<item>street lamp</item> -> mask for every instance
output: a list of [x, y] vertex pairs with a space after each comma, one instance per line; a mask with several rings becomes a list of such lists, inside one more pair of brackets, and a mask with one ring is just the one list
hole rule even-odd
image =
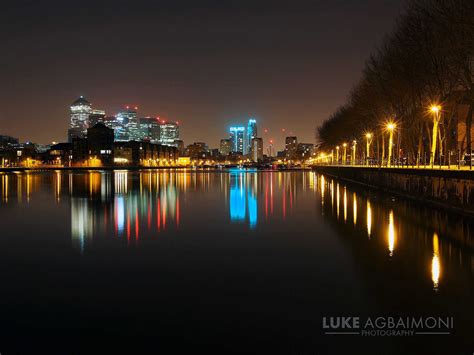
[[342, 160], [344, 166], [346, 163], [346, 153], [347, 143], [343, 143], [343, 146], [344, 150]]
[[391, 122], [389, 122], [386, 127], [389, 132], [389, 144], [388, 159], [387, 166], [390, 167], [391, 165], [392, 150], [393, 142], [393, 133], [396, 126], [395, 123]]
[[356, 140], [353, 140], [352, 149], [352, 165], [355, 165], [356, 161], [355, 162], [356, 158], [356, 147], [357, 143]]
[[339, 151], [340, 147], [338, 146], [336, 146], [336, 163], [338, 166], [339, 162]]
[[440, 113], [441, 107], [437, 105], [432, 105], [434, 106], [431, 106], [430, 110], [433, 114], [434, 117], [433, 120], [432, 143], [430, 160], [430, 164], [433, 168], [436, 151], [437, 143], [438, 128], [440, 117]]
[[372, 134], [370, 133], [366, 133], [365, 138], [366, 136], [366, 164], [368, 167], [369, 163], [370, 147], [370, 145], [372, 141]]

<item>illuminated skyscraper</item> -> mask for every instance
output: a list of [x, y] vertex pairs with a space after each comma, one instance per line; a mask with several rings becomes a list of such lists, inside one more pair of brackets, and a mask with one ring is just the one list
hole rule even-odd
[[86, 137], [87, 133], [87, 129], [89, 126], [89, 118], [92, 112], [92, 108], [90, 103], [82, 96], [81, 96], [71, 104], [70, 109], [70, 127], [68, 131], [68, 138], [69, 142], [72, 142], [72, 138], [76, 137], [81, 138]]
[[175, 141], [179, 140], [179, 126], [177, 122], [162, 122], [160, 126], [160, 143], [164, 145], [175, 146], [176, 142]]
[[243, 154], [244, 152], [245, 139], [244, 138], [245, 131], [245, 127], [241, 126], [232, 126], [234, 127], [230, 127], [230, 137], [232, 148], [231, 148], [233, 153], [239, 153]]
[[153, 143], [159, 143], [160, 139], [160, 123], [158, 118], [152, 117], [143, 117], [145, 118], [140, 118], [139, 123], [139, 140], [148, 140]]
[[244, 153], [245, 154], [250, 154], [252, 141], [253, 138], [257, 137], [258, 133], [257, 132], [257, 127], [256, 120], [254, 119], [249, 119], [247, 127], [246, 138], [246, 149]]
[[135, 139], [139, 125], [137, 118], [137, 113], [138, 107], [134, 107], [126, 106], [125, 110], [118, 113], [115, 117], [115, 122], [113, 123], [113, 127], [116, 141], [129, 141], [130, 139], [134, 140], [130, 136], [130, 129], [131, 127], [132, 134]]

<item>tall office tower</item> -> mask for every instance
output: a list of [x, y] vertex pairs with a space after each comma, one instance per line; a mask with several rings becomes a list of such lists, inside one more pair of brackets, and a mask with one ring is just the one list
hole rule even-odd
[[262, 138], [254, 137], [251, 141], [250, 157], [253, 162], [258, 162], [263, 160], [263, 140]]
[[252, 141], [253, 138], [257, 137], [257, 127], [256, 120], [254, 119], [249, 119], [247, 128], [246, 137], [246, 149], [245, 154], [250, 154], [251, 147]]
[[287, 136], [285, 140], [285, 154], [287, 159], [293, 159], [296, 157], [298, 144], [296, 136]]
[[103, 110], [99, 110], [93, 109], [91, 114], [89, 116], [89, 127], [92, 127], [98, 123], [103, 123], [105, 119], [105, 111]]
[[139, 123], [139, 136], [141, 140], [148, 140], [153, 143], [158, 143], [160, 139], [160, 124], [159, 119], [152, 117], [143, 117], [145, 118], [140, 118]]
[[178, 122], [165, 122], [163, 121], [160, 126], [160, 142], [161, 144], [171, 146], [175, 146], [175, 141], [179, 140], [179, 127]]
[[81, 96], [71, 104], [70, 109], [70, 127], [68, 131], [68, 139], [71, 143], [73, 137], [83, 138], [87, 136], [87, 129], [89, 126], [89, 117], [92, 112], [91, 104], [82, 96]]
[[220, 141], [220, 145], [219, 152], [221, 156], [227, 156], [231, 153], [232, 149], [232, 146], [231, 139], [221, 139]]
[[244, 152], [244, 140], [245, 127], [241, 126], [234, 126], [230, 127], [230, 137], [232, 148], [231, 148], [233, 153], [239, 153], [243, 154]]
[[130, 141], [129, 128], [129, 124], [132, 123], [132, 130], [138, 125], [137, 118], [137, 113], [138, 107], [134, 107], [126, 106], [125, 110], [119, 112], [115, 117], [115, 121], [113, 125], [114, 132], [116, 141]]
[[129, 119], [127, 126], [129, 138], [130, 141], [140, 141], [144, 140], [148, 132], [147, 131], [143, 132], [142, 132], [140, 119], [136, 117], [134, 117]]

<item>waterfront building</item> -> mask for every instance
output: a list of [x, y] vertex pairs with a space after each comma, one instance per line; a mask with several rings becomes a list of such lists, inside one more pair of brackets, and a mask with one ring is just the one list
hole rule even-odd
[[185, 153], [185, 155], [190, 157], [192, 159], [201, 159], [206, 158], [208, 151], [208, 147], [206, 143], [202, 142], [194, 142], [194, 143], [187, 146]]
[[241, 126], [231, 126], [230, 129], [231, 151], [231, 152], [244, 154], [244, 146], [245, 140], [244, 136], [245, 132], [245, 127]]
[[112, 164], [113, 160], [113, 154], [114, 132], [113, 130], [107, 127], [102, 123], [98, 123], [87, 130], [87, 139], [88, 153], [90, 158], [100, 160], [102, 165], [108, 165]]
[[221, 139], [220, 142], [220, 146], [219, 151], [220, 155], [225, 157], [229, 155], [232, 151], [232, 144], [231, 139]]
[[177, 149], [180, 155], [184, 155], [185, 149], [183, 140], [179, 139], [178, 139], [174, 141], [174, 145]]
[[298, 145], [297, 138], [296, 136], [287, 136], [285, 140], [285, 157], [288, 159], [295, 159], [297, 155], [297, 149]]
[[251, 139], [250, 152], [250, 159], [254, 162], [259, 162], [263, 160], [263, 139], [261, 138], [255, 137]]
[[250, 154], [252, 141], [253, 138], [257, 137], [257, 127], [256, 120], [254, 119], [249, 119], [248, 122], [246, 136], [246, 150], [243, 154]]
[[314, 144], [310, 143], [298, 143], [297, 148], [297, 153], [298, 157], [302, 159], [306, 159], [310, 157], [312, 154], [314, 150]]
[[74, 137], [80, 138], [84, 138], [87, 133], [87, 129], [89, 126], [89, 117], [92, 112], [92, 108], [90, 102], [86, 100], [82, 95], [70, 105], [70, 127], [68, 131], [68, 138], [70, 143]]

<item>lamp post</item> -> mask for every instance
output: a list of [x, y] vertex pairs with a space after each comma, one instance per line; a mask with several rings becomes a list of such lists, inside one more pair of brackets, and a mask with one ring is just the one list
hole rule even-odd
[[372, 134], [370, 133], [366, 133], [366, 164], [368, 167], [369, 163], [370, 147], [370, 145], [372, 141]]
[[393, 144], [393, 133], [396, 126], [395, 123], [389, 122], [386, 127], [389, 132], [389, 145], [387, 166], [390, 167], [391, 167], [392, 148]]
[[343, 143], [343, 149], [344, 147], [342, 161], [343, 165], [347, 164], [346, 163], [346, 153], [347, 143]]
[[433, 114], [434, 118], [433, 119], [432, 143], [430, 159], [430, 164], [432, 168], [434, 164], [434, 163], [437, 145], [438, 126], [439, 124], [441, 107], [437, 105], [433, 105], [430, 109], [430, 110]]
[[357, 143], [356, 140], [353, 140], [352, 149], [352, 165], [355, 165], [356, 163], [356, 147]]
[[339, 151], [340, 147], [338, 146], [336, 146], [336, 164], [339, 165]]

